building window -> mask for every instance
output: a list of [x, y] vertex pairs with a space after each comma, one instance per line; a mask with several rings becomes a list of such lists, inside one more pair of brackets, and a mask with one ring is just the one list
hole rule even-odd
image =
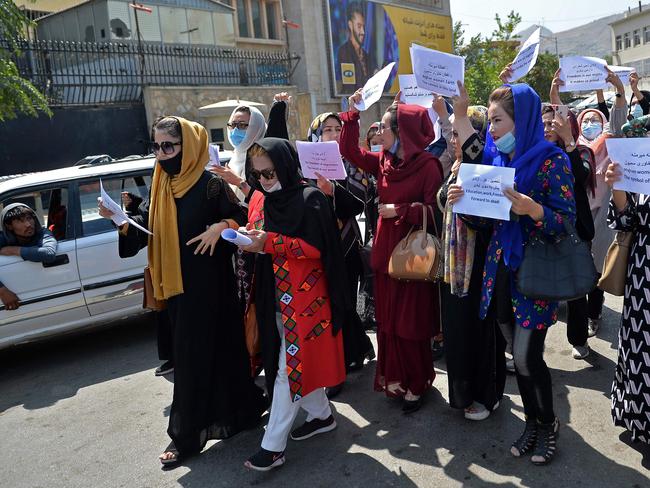
[[616, 36], [616, 51], [621, 51], [623, 48], [622, 36], [618, 35], [620, 36]]
[[644, 40], [644, 44], [649, 43], [650, 43], [650, 27], [644, 27], [643, 32]]
[[270, 39], [280, 40], [281, 25], [280, 0], [231, 0], [230, 4], [236, 11], [238, 31], [237, 35], [241, 38]]
[[634, 45], [635, 47], [641, 44], [640, 31], [638, 30], [634, 30], [633, 35], [633, 39]]
[[630, 48], [631, 46], [630, 33], [625, 33], [624, 36], [624, 49]]

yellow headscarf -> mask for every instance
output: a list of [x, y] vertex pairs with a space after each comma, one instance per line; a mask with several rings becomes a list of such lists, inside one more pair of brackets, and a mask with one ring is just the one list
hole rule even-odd
[[153, 176], [149, 213], [149, 230], [153, 233], [148, 242], [148, 259], [155, 299], [162, 300], [183, 293], [176, 205], [174, 199], [183, 197], [199, 180], [209, 159], [208, 144], [208, 135], [206, 129], [199, 124], [179, 117], [174, 117], [179, 121], [182, 129], [182, 155], [181, 172], [172, 178], [156, 163]]

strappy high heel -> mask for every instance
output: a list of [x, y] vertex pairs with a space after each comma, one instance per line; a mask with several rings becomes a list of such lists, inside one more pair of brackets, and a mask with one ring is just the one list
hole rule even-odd
[[538, 425], [535, 419], [530, 419], [526, 418], [526, 425], [524, 431], [517, 441], [514, 442], [511, 447], [511, 454], [515, 457], [521, 457], [533, 450], [536, 445], [538, 433]]
[[550, 463], [554, 457], [556, 450], [556, 442], [559, 435], [559, 419], [556, 417], [553, 422], [546, 424], [538, 424], [536, 445], [533, 454], [530, 461], [536, 465], [545, 465]]

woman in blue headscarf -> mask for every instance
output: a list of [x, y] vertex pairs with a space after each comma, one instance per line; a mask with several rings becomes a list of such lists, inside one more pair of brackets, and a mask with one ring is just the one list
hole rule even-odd
[[[490, 125], [483, 156], [483, 164], [516, 168], [515, 179], [516, 190], [508, 189], [504, 191], [512, 202], [511, 219], [507, 221], [496, 220], [492, 222], [493, 229], [485, 264], [480, 312], [481, 319], [495, 318], [505, 333], [511, 333], [518, 386], [522, 397], [527, 424], [522, 435], [510, 448], [516, 458], [532, 452], [531, 461], [536, 464], [548, 464], [555, 454], [559, 423], [554, 411], [551, 377], [543, 356], [544, 342], [548, 328], [557, 321], [558, 303], [528, 298], [517, 291], [516, 274], [524, 255], [524, 246], [531, 237], [539, 233], [549, 239], [565, 233], [564, 221], [574, 224], [576, 211], [573, 190], [573, 179], [568, 158], [560, 148], [544, 139], [540, 99], [536, 92], [525, 83], [501, 86], [490, 95], [488, 115]], [[462, 187], [458, 184], [449, 186], [448, 201], [453, 205], [463, 194]]]

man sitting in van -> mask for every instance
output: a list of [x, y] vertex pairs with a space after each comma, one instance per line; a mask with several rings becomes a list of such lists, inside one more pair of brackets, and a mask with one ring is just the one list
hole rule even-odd
[[[35, 211], [25, 204], [15, 203], [5, 207], [0, 215], [0, 221], [2, 225], [2, 232], [0, 232], [0, 256], [17, 256], [27, 261], [47, 263], [53, 262], [56, 258], [57, 242], [52, 233], [42, 227]], [[0, 282], [0, 299], [7, 310], [16, 310], [19, 306], [19, 297]]]

